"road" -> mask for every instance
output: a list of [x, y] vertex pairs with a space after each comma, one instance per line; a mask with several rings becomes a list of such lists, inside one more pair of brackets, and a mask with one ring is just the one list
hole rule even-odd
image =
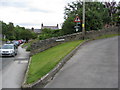
[[45, 88], [117, 88], [118, 86], [118, 37], [113, 37], [115, 38], [111, 38], [96, 40], [92, 41], [82, 46], [75, 54], [64, 66], [56, 75], [53, 80], [49, 83], [48, 84]]
[[[19, 46], [18, 49], [18, 55], [14, 57], [2, 57], [2, 61], [0, 63], [2, 63], [2, 74], [1, 73], [0, 76], [2, 75], [2, 84], [2, 88], [20, 88], [23, 81], [24, 76], [28, 61], [29, 60], [24, 58], [28, 57], [27, 58], [29, 57], [29, 52], [26, 52], [25, 49], [21, 48], [21, 46]], [[25, 60], [22, 60], [23, 59]]]

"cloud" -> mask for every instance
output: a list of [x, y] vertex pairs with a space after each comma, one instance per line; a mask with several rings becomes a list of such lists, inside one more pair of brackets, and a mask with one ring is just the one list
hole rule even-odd
[[[18, 25], [22, 27], [23, 27], [23, 26], [27, 28], [37, 27], [39, 28], [37, 29], [40, 29], [41, 24], [35, 23], [30, 22], [32, 23], [28, 22], [25, 22], [27, 23], [17, 23], [14, 25]], [[38, 26], [39, 26], [40, 27], [38, 27]]]
[[47, 13], [51, 13], [53, 11], [47, 10], [36, 8], [27, 8], [26, 11], [32, 12], [36, 12]]
[[[16, 0], [11, 0], [13, 1], [9, 0], [0, 0], [0, 6], [2, 7], [9, 8], [7, 7], [20, 8], [24, 8], [25, 11], [30, 12], [36, 12], [47, 13], [51, 13], [52, 11], [45, 9], [40, 8], [42, 7], [33, 6], [35, 7], [32, 6], [31, 8], [31, 3], [34, 3], [27, 0], [18, 0], [20, 1]], [[37, 3], [37, 2], [36, 1], [36, 3]], [[39, 5], [38, 4], [38, 6], [39, 6]]]
[[13, 1], [9, 0], [0, 0], [0, 6], [5, 7], [12, 7], [21, 8], [29, 6], [28, 5], [26, 0], [24, 2], [21, 0], [17, 1], [19, 0], [11, 0]]
[[39, 25], [41, 24], [31, 23], [27, 22], [25, 23], [17, 23], [15, 24], [21, 25], [25, 25], [25, 26], [29, 25], [32, 26]]
[[[0, 14], [0, 20], [2, 20], [7, 23], [8, 22], [12, 22], [16, 25], [24, 26], [25, 27], [29, 28], [33, 27], [35, 28], [39, 28], [41, 27], [41, 23], [44, 23], [44, 25], [54, 25], [62, 23], [64, 20], [64, 16], [63, 12], [64, 14], [64, 10], [65, 4], [66, 6], [69, 1], [69, 0], [52, 0], [53, 1], [49, 0], [0, 0], [0, 9], [2, 14]], [[70, 0], [71, 1], [76, 1], [74, 0]]]

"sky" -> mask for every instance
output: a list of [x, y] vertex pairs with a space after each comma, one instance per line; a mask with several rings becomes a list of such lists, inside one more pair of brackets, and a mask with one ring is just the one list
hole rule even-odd
[[17, 25], [22, 26], [26, 28], [32, 28], [32, 27], [36, 29], [40, 29], [41, 27], [42, 22], [44, 24], [42, 25], [49, 26], [56, 26], [58, 23], [60, 29], [61, 27], [61, 25], [64, 21], [64, 7], [68, 5], [67, 4], [77, 0], [0, 0], [0, 20], [4, 21], [6, 23], [13, 22], [15, 26]]
[[57, 24], [59, 24], [59, 28], [62, 23], [63, 23], [64, 19], [64, 8], [67, 4], [68, 3], [72, 2], [73, 1], [77, 1], [75, 0], [0, 0], [0, 12], [1, 12], [0, 16], [0, 20], [4, 21], [6, 23], [13, 22], [15, 26], [16, 25], [23, 26], [27, 28], [33, 28], [31, 27], [37, 28], [41, 28], [41, 23], [42, 23], [47, 26], [51, 25], [53, 26], [57, 26]]

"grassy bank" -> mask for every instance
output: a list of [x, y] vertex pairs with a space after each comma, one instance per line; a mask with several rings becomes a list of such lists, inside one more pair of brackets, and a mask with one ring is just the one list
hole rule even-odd
[[52, 48], [49, 49], [37, 54], [32, 56], [32, 60], [30, 66], [27, 77], [27, 79], [26, 83], [31, 83], [36, 81], [46, 74], [56, 66], [60, 61], [61, 60], [69, 53], [74, 49], [81, 43], [83, 42], [83, 40], [79, 40], [77, 41], [67, 42], [56, 46]]
[[103, 35], [99, 37], [95, 38], [97, 39], [101, 39], [108, 38], [116, 36], [120, 36], [120, 34], [113, 34], [109, 35]]

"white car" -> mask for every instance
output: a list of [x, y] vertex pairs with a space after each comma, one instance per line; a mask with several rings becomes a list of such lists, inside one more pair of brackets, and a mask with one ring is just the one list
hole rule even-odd
[[16, 46], [13, 44], [5, 44], [1, 47], [0, 52], [0, 56], [13, 56], [17, 55], [17, 51], [18, 51]]

